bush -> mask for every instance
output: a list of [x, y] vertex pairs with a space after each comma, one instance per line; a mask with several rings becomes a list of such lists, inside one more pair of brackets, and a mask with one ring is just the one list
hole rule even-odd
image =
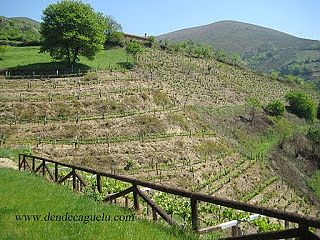
[[317, 117], [320, 121], [320, 103], [319, 101], [318, 106]]
[[285, 107], [282, 101], [278, 100], [274, 100], [274, 101], [268, 104], [266, 108], [266, 110], [268, 114], [268, 115], [275, 116], [282, 116], [284, 115]]
[[309, 139], [313, 141], [314, 143], [319, 144], [320, 144], [320, 129], [319, 127], [317, 128], [310, 128], [307, 135]]
[[309, 95], [303, 92], [297, 91], [292, 91], [288, 93], [287, 93], [285, 97], [289, 102], [291, 109], [292, 112], [298, 116], [305, 119], [310, 122], [314, 122], [316, 118], [317, 114], [317, 108], [316, 104]]

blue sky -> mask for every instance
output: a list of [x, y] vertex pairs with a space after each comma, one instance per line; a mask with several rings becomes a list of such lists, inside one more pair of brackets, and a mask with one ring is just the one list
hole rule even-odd
[[[84, 2], [89, 3], [95, 10], [114, 17], [123, 27], [124, 32], [141, 35], [145, 33], [149, 35], [158, 35], [180, 29], [207, 24], [222, 20], [233, 20], [245, 22], [271, 28], [291, 34], [300, 37], [320, 40], [320, 1], [318, 0], [211, 0], [116, 0], [112, 1], [102, 0], [84, 0]], [[57, 2], [54, 0], [0, 0], [0, 14], [8, 17], [17, 16], [24, 16], [32, 18], [36, 20], [41, 20], [42, 10], [50, 3]]]

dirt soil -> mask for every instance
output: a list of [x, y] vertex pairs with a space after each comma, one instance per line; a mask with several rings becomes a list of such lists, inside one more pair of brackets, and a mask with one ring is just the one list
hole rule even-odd
[[7, 168], [18, 169], [18, 167], [16, 163], [15, 162], [8, 158], [0, 158], [0, 167]]

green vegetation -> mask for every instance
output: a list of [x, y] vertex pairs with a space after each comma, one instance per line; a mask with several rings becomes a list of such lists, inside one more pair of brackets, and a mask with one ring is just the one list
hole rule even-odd
[[81, 1], [73, 1], [63, 0], [54, 4], [50, 4], [43, 12], [43, 21], [41, 24], [41, 30], [42, 40], [40, 52], [49, 52], [51, 57], [56, 60], [61, 60], [65, 61], [69, 64], [74, 64], [79, 60], [78, 56], [80, 55], [92, 60], [98, 51], [102, 49], [105, 41], [105, 37], [104, 33], [106, 28], [106, 21], [101, 13], [96, 13], [89, 4], [82, 3]]
[[318, 69], [320, 57], [319, 46], [319, 41], [298, 38], [281, 32], [255, 25], [236, 21], [221, 21], [207, 25], [177, 31], [159, 36], [158, 39], [162, 41], [175, 42], [191, 40], [194, 44], [207, 44], [216, 49], [218, 59], [223, 60], [227, 56], [235, 53], [239, 54], [246, 66], [265, 73], [271, 73], [272, 69], [280, 72], [282, 76], [291, 75], [298, 78], [293, 79], [299, 81], [301, 78], [309, 80], [315, 80], [318, 76]]
[[320, 144], [320, 128], [319, 126], [317, 127], [313, 127], [309, 129], [307, 136], [316, 144]]
[[115, 31], [106, 36], [106, 40], [105, 44], [106, 48], [123, 47], [125, 46], [124, 35], [122, 32], [119, 32]]
[[199, 58], [208, 58], [213, 57], [213, 50], [211, 46], [206, 44], [195, 44], [191, 41], [182, 41], [180, 42], [174, 42], [166, 43], [166, 48], [171, 52], [178, 52], [188, 56], [191, 57], [191, 56]]
[[309, 180], [308, 183], [309, 186], [314, 192], [317, 197], [320, 198], [320, 170], [317, 170], [312, 176]]
[[5, 54], [8, 50], [8, 47], [6, 46], [0, 46], [0, 60], [2, 60], [3, 59]]
[[128, 43], [127, 44], [125, 49], [128, 55], [130, 54], [134, 56], [135, 61], [137, 61], [137, 57], [138, 55], [143, 53], [144, 51], [143, 45], [142, 44], [138, 42], [133, 41]]
[[[57, 69], [61, 70], [65, 69], [71, 72], [71, 69], [63, 63], [57, 62], [52, 61], [49, 54], [39, 54], [39, 47], [8, 47], [5, 59], [0, 61], [0, 69], [7, 69], [14, 74], [21, 72], [25, 74], [31, 74], [34, 70], [35, 74], [44, 73], [55, 74]], [[112, 49], [108, 50], [103, 50], [98, 53], [93, 61], [91, 61], [81, 56], [80, 59], [79, 64], [74, 66], [74, 72], [78, 72], [78, 70], [95, 69], [101, 70], [102, 69], [117, 69], [122, 68], [121, 62], [122, 63], [127, 61], [131, 62], [133, 61], [132, 57], [127, 58], [127, 55], [123, 49]]]
[[[281, 81], [220, 61], [216, 61], [214, 57], [206, 59], [199, 56], [161, 51], [156, 47], [146, 49], [142, 56], [137, 58], [137, 65], [130, 71], [93, 71], [82, 77], [71, 77], [36, 80], [21, 79], [17, 80], [0, 79], [1, 97], [0, 133], [6, 133], [5, 147], [16, 145], [29, 145], [37, 154], [54, 159], [131, 176], [140, 179], [165, 185], [173, 184], [186, 189], [269, 207], [282, 209], [312, 216], [318, 215], [317, 208], [297, 195], [292, 188], [275, 176], [264, 161], [281, 150], [282, 145], [285, 149], [291, 137], [298, 131], [307, 131], [310, 125], [292, 114], [286, 114], [282, 117], [269, 116], [260, 108], [276, 99], [283, 99], [284, 95], [291, 90], [303, 89], [311, 95], [316, 96], [314, 90], [304, 85], [290, 84], [286, 81]], [[226, 221], [247, 216], [236, 211], [216, 206], [202, 208], [199, 203], [201, 227], [211, 226]], [[155, 201], [166, 211], [173, 214], [173, 218], [190, 227], [190, 201], [181, 198], [176, 201], [171, 198], [160, 197]], [[107, 190], [113, 192], [124, 190], [125, 186], [108, 181]], [[265, 220], [261, 220], [261, 224], [251, 225], [249, 230], [266, 229]], [[123, 49], [115, 49], [124, 53], [124, 59], [126, 54]], [[276, 228], [273, 224], [267, 224], [271, 228]], [[97, 199], [93, 190], [91, 196]], [[144, 212], [147, 206], [142, 202]], [[155, 198], [151, 192], [150, 197]]]
[[37, 22], [27, 18], [8, 18], [0, 16], [0, 45], [2, 44], [26, 46], [29, 45], [38, 45], [40, 41], [40, 34], [39, 32], [40, 28], [40, 24]]
[[285, 111], [285, 107], [283, 102], [279, 100], [274, 100], [274, 101], [268, 104], [266, 108], [267, 113], [272, 116], [283, 116]]
[[9, 158], [13, 160], [19, 159], [18, 158], [19, 154], [32, 154], [32, 150], [26, 147], [12, 148], [4, 147], [0, 147], [0, 158]]
[[285, 140], [290, 138], [296, 133], [300, 132], [302, 130], [299, 128], [295, 128], [293, 123], [292, 123], [285, 118], [281, 117], [270, 116], [269, 119], [273, 124], [262, 133], [260, 134], [254, 134], [250, 135], [242, 130], [238, 129], [234, 129], [234, 134], [235, 138], [239, 141], [244, 148], [246, 156], [251, 159], [260, 160], [264, 160], [273, 149], [279, 144]]
[[314, 122], [317, 116], [317, 109], [316, 104], [313, 100], [307, 93], [299, 91], [292, 91], [286, 94], [286, 98], [289, 102], [291, 109], [291, 111], [301, 118], [305, 118], [307, 121]]
[[[47, 239], [50, 234], [50, 239], [79, 239], [79, 236], [84, 239], [91, 239], [94, 235], [94, 239], [196, 239], [196, 237], [165, 225], [154, 224], [144, 220], [136, 220], [132, 221], [134, 212], [111, 205], [100, 205], [85, 196], [78, 196], [64, 186], [60, 186], [49, 183], [45, 180], [33, 175], [12, 170], [0, 168], [0, 193], [1, 197], [0, 202], [0, 225], [1, 237], [4, 239]], [[124, 215], [129, 216], [127, 221], [86, 221], [84, 216], [83, 221], [46, 221], [49, 212], [51, 215], [81, 215], [85, 216], [90, 215], [94, 215], [101, 216], [103, 213], [110, 216], [112, 220], [116, 216]], [[29, 221], [20, 221], [16, 220], [16, 215], [24, 216], [29, 214], [35, 216]], [[35, 221], [36, 215], [42, 215], [38, 218], [43, 220]]]

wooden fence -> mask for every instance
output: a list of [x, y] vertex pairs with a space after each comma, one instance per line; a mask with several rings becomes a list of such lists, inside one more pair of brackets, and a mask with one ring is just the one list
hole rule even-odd
[[[102, 192], [101, 178], [106, 177], [132, 184], [130, 187], [117, 193], [106, 195], [104, 201], [111, 201], [124, 196], [132, 192], [133, 194], [133, 203], [136, 211], [140, 211], [139, 196], [151, 207], [153, 220], [156, 221], [159, 216], [172, 226], [177, 224], [168, 213], [167, 213], [158, 205], [140, 188], [144, 187], [162, 192], [190, 199], [191, 207], [191, 218], [193, 230], [198, 234], [207, 233], [221, 229], [221, 225], [210, 227], [200, 229], [198, 210], [198, 206], [199, 202], [210, 203], [235, 209], [279, 219], [285, 221], [285, 227], [290, 222], [298, 224], [298, 228], [288, 229], [287, 226], [285, 230], [251, 234], [242, 236], [238, 236], [238, 232], [236, 228], [232, 228], [232, 236], [224, 239], [280, 239], [297, 238], [303, 240], [311, 240], [320, 238], [310, 231], [310, 227], [320, 229], [320, 219], [300, 215], [295, 213], [291, 213], [279, 210], [271, 209], [231, 200], [229, 200], [200, 193], [197, 193], [173, 187], [165, 186], [129, 177], [118, 175], [84, 167], [77, 166], [43, 158], [42, 157], [20, 154], [19, 157], [19, 170], [30, 171], [34, 173], [39, 173], [44, 176], [47, 175], [53, 181], [60, 184], [68, 179], [72, 179], [73, 190], [80, 191], [88, 185], [79, 173], [84, 172], [96, 175], [96, 181], [97, 191]], [[59, 166], [72, 169], [66, 176], [62, 177], [59, 176]], [[54, 171], [47, 166], [48, 163], [54, 164]]]

